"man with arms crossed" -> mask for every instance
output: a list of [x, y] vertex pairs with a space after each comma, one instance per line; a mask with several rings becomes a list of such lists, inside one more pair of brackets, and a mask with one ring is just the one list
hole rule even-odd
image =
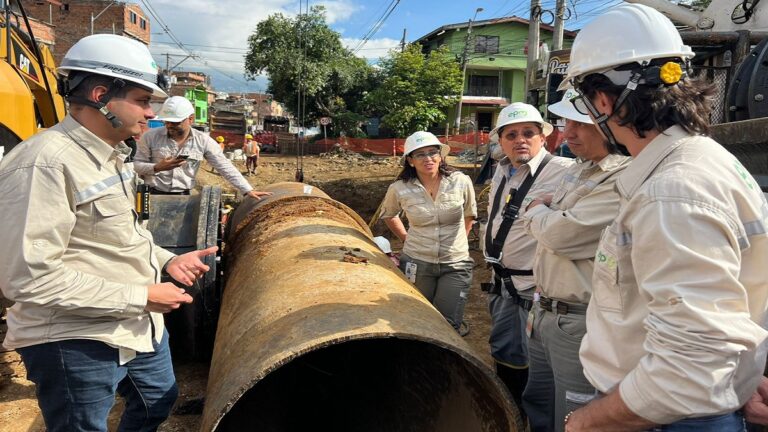
[[534, 307], [535, 318], [529, 344], [529, 379], [524, 398], [527, 412], [538, 412], [540, 418], [550, 419], [548, 424], [531, 425], [533, 431], [564, 431], [563, 419], [571, 406], [594, 396], [594, 389], [584, 376], [579, 356], [579, 348], [586, 329], [585, 315], [590, 298], [593, 261], [602, 230], [613, 221], [618, 211], [619, 198], [614, 189], [616, 178], [629, 163], [629, 158], [621, 154], [617, 146], [611, 146], [594, 125], [589, 116], [578, 113], [570, 100], [579, 94], [569, 88], [560, 102], [549, 106], [549, 111], [565, 119], [564, 137], [579, 162], [567, 170], [553, 196], [545, 196], [531, 202], [522, 223], [528, 232], [538, 243], [534, 276], [541, 297]]

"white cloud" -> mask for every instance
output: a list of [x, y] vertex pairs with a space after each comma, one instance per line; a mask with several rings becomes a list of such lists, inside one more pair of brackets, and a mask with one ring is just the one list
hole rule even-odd
[[[386, 38], [368, 40], [356, 54], [359, 57], [371, 60], [376, 60], [382, 57], [388, 56], [389, 51], [393, 49], [399, 50], [401, 41], [387, 38]], [[348, 38], [342, 38], [342, 44], [353, 51], [360, 43], [362, 39]]]
[[[211, 75], [214, 79], [214, 85], [236, 84], [238, 80], [245, 86], [244, 69], [244, 57], [248, 48], [247, 41], [258, 23], [273, 14], [281, 13], [287, 16], [294, 16], [299, 12], [296, 0], [262, 0], [258, 3], [238, 0], [224, 0], [216, 2], [205, 0], [136, 0], [149, 17], [152, 35], [151, 50], [158, 63], [164, 67], [166, 63], [165, 53], [177, 55], [186, 55], [171, 40], [153, 14], [157, 15], [170, 28], [170, 32], [184, 44], [188, 50], [198, 55], [200, 60], [188, 59], [178, 68], [182, 70], [197, 70]], [[322, 4], [326, 7], [326, 17], [329, 24], [344, 22], [362, 8], [350, 0], [331, 0], [320, 3], [313, 2], [309, 5]], [[263, 89], [266, 85], [266, 77], [260, 77], [257, 81]], [[184, 57], [171, 57], [171, 67]], [[221, 71], [237, 79], [225, 78]], [[212, 68], [205, 65], [202, 61], [207, 61]]]

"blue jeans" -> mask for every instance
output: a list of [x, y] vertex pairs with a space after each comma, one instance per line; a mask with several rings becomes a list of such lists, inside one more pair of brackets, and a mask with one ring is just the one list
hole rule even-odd
[[153, 342], [155, 353], [137, 353], [136, 358], [123, 365], [119, 365], [118, 350], [98, 341], [77, 339], [41, 344], [18, 349], [27, 370], [28, 379], [35, 383], [37, 398], [48, 432], [81, 431], [107, 431], [107, 417], [114, 403], [116, 390], [125, 400], [125, 409], [117, 431], [154, 431], [167, 418], [178, 395], [168, 344], [168, 335], [165, 331], [161, 343]]
[[671, 424], [659, 426], [649, 430], [649, 432], [746, 432], [746, 427], [745, 420], [742, 413], [737, 412], [722, 415], [685, 419]]

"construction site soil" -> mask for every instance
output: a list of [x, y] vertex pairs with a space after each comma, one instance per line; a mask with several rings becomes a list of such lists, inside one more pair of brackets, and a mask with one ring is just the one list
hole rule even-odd
[[[342, 151], [324, 155], [303, 157], [302, 163], [305, 183], [318, 187], [334, 199], [352, 208], [366, 221], [370, 221], [390, 184], [401, 169], [399, 158], [387, 157], [368, 157]], [[26, 379], [26, 372], [17, 352], [0, 349], [0, 432], [30, 432], [45, 431], [45, 426], [36, 402], [34, 384]], [[170, 418], [160, 427], [158, 431], [198, 431], [203, 406], [209, 365], [204, 362], [175, 362], [175, 371], [181, 393]], [[485, 302], [485, 296], [480, 290], [479, 283], [488, 280], [490, 273], [485, 267], [478, 246], [477, 231], [470, 235], [471, 253], [476, 263], [472, 287], [465, 313], [465, 320], [469, 325], [470, 332], [464, 338], [480, 358], [491, 364], [488, 343], [490, 321]], [[257, 174], [246, 178], [256, 189], [275, 182], [294, 181], [298, 162], [296, 156], [264, 155], [261, 159]], [[225, 200], [235, 203], [239, 197], [229, 184], [205, 163], [198, 175], [198, 186], [207, 185], [221, 186], [225, 194]], [[119, 398], [109, 417], [109, 431], [116, 430], [123, 404]], [[487, 198], [481, 193], [482, 187], [477, 187], [478, 208], [483, 217], [487, 206]], [[391, 237], [383, 223], [379, 222], [371, 228], [375, 235]], [[450, 157], [448, 162], [472, 175], [473, 166], [459, 163]], [[0, 341], [5, 336], [5, 321], [0, 323]], [[392, 245], [394, 250], [400, 250], [401, 244], [393, 238]], [[245, 169], [242, 161], [234, 161], [243, 173]]]

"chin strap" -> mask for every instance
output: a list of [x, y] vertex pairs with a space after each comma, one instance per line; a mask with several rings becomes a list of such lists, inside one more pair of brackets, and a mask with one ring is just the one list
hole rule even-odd
[[70, 95], [71, 91], [79, 82], [75, 86], [67, 85], [64, 95], [67, 101], [88, 106], [98, 110], [111, 123], [112, 127], [116, 129], [123, 126], [123, 122], [108, 109], [106, 105], [116, 94], [126, 86], [125, 82], [119, 78], [115, 78], [105, 94], [101, 96], [98, 101], [93, 101], [82, 97]]

